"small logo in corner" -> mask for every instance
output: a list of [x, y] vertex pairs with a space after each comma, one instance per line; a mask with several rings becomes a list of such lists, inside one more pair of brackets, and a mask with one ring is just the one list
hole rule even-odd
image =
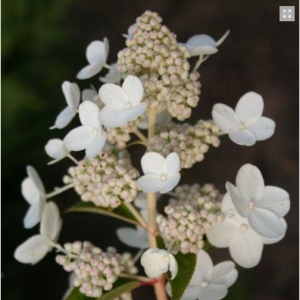
[[279, 9], [279, 18], [280, 22], [294, 22], [295, 20], [295, 6], [280, 6]]

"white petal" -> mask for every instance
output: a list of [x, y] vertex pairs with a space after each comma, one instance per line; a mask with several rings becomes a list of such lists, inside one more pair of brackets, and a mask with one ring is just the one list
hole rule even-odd
[[64, 142], [67, 149], [73, 151], [80, 151], [85, 149], [94, 141], [95, 137], [93, 130], [91, 127], [84, 126], [80, 126], [70, 131], [64, 139]]
[[64, 145], [63, 141], [59, 139], [53, 139], [49, 140], [45, 147], [45, 152], [46, 150], [47, 155], [54, 159], [61, 159], [67, 156], [68, 154], [68, 152]]
[[213, 284], [211, 283], [205, 288], [201, 288], [199, 294], [199, 299], [204, 300], [217, 300], [222, 299], [227, 295], [228, 291], [228, 290], [225, 286], [217, 284]]
[[267, 139], [271, 137], [274, 134], [276, 125], [274, 121], [270, 119], [265, 117], [261, 117], [257, 122], [247, 127], [255, 136], [258, 141], [262, 141]]
[[228, 212], [232, 211], [232, 210], [236, 211], [236, 210], [232, 201], [229, 193], [227, 192], [224, 196], [222, 200], [221, 207], [222, 212], [226, 214]]
[[105, 77], [101, 77], [98, 79], [104, 83], [113, 83], [115, 84], [120, 82], [122, 78], [122, 76], [119, 72], [117, 67], [117, 63], [113, 64], [112, 64], [108, 72]]
[[124, 244], [134, 248], [143, 249], [145, 249], [149, 247], [149, 243], [147, 234], [145, 230], [141, 231], [137, 231], [136, 229], [128, 227], [125, 227], [117, 229], [117, 235], [118, 237]]
[[61, 129], [67, 126], [72, 120], [75, 116], [77, 112], [78, 111], [74, 111], [68, 106], [60, 112], [55, 121], [55, 125], [50, 128], [50, 129], [54, 129], [56, 128]]
[[129, 123], [129, 121], [133, 121], [135, 120], [140, 116], [146, 111], [147, 107], [146, 103], [142, 103], [135, 106], [134, 106], [130, 109], [124, 111], [125, 114], [126, 112], [126, 118]]
[[[184, 300], [199, 299], [200, 295], [200, 291], [199, 282], [197, 285], [193, 285], [189, 284], [185, 291], [181, 299], [179, 300]], [[172, 296], [169, 294], [168, 292], [169, 296]], [[170, 291], [171, 293], [171, 288]]]
[[234, 237], [235, 233], [239, 231], [240, 225], [239, 223], [238, 223], [234, 220], [228, 217], [224, 221], [219, 223], [215, 222], [212, 225], [212, 229], [206, 234], [209, 242], [214, 246], [220, 248], [225, 248], [229, 246], [231, 241]]
[[271, 211], [277, 215], [280, 218], [284, 217], [288, 212], [290, 209], [290, 201], [289, 194], [284, 190], [280, 188], [272, 186], [266, 186], [264, 190], [264, 193], [261, 201], [258, 203], [259, 207], [265, 208]]
[[247, 217], [248, 203], [246, 199], [243, 197], [241, 195], [237, 189], [234, 185], [228, 182], [227, 181], [226, 186], [228, 193], [229, 191], [230, 197], [234, 206], [240, 215], [245, 218]]
[[157, 176], [153, 175], [145, 175], [141, 177], [140, 177], [137, 182], [137, 185], [139, 189], [147, 193], [152, 192], [156, 192], [160, 191], [163, 187], [165, 183]]
[[35, 169], [31, 166], [27, 166], [27, 173], [32, 180], [37, 189], [39, 190], [40, 194], [45, 195], [45, 189], [43, 184], [40, 178], [40, 177]]
[[242, 146], [253, 146], [256, 142], [256, 138], [254, 134], [249, 130], [245, 129], [244, 130], [236, 129], [232, 129], [229, 133], [229, 138], [235, 143]]
[[87, 79], [92, 77], [101, 71], [105, 63], [105, 61], [101, 61], [97, 63], [92, 65], [88, 65], [86, 66], [78, 72], [77, 77], [77, 79]]
[[21, 191], [23, 196], [28, 203], [32, 205], [37, 203], [39, 201], [40, 193], [33, 181], [29, 176], [22, 181], [21, 187]]
[[106, 142], [106, 132], [104, 131], [102, 131], [100, 135], [99, 133], [98, 136], [96, 136], [94, 140], [86, 149], [86, 155], [88, 158], [92, 158], [101, 153], [102, 150]]
[[66, 81], [62, 83], [62, 89], [67, 103], [70, 108], [75, 112], [76, 112], [80, 101], [80, 91], [78, 85], [75, 83], [73, 83]]
[[191, 56], [210, 55], [212, 55], [218, 52], [218, 49], [216, 47], [208, 46], [200, 46], [195, 48], [194, 48], [191, 50], [190, 51]]
[[248, 230], [244, 231], [240, 231], [235, 235], [230, 244], [229, 249], [231, 255], [235, 262], [241, 266], [245, 268], [251, 268], [256, 266], [259, 262], [261, 258], [263, 248], [263, 244], [259, 236], [249, 228]]
[[138, 104], [142, 101], [144, 92], [144, 89], [141, 80], [137, 77], [132, 75], [128, 75], [130, 76], [127, 76], [123, 83], [122, 87], [126, 93], [128, 97], [128, 99], [133, 105], [137, 105]]
[[87, 126], [94, 128], [97, 128], [101, 126], [99, 118], [100, 112], [100, 110], [98, 106], [94, 103], [90, 101], [86, 101], [82, 103], [81, 103], [79, 107], [79, 117], [82, 124], [82, 125]]
[[103, 40], [105, 48], [105, 56], [106, 54], [105, 59], [107, 60], [109, 53], [109, 42], [107, 38], [105, 37]]
[[38, 262], [43, 258], [44, 258], [47, 253], [51, 248], [49, 244], [49, 240], [47, 237], [40, 235], [35, 235], [27, 240], [17, 248], [14, 254], [15, 259], [22, 263], [36, 264]]
[[186, 44], [192, 49], [193, 48], [200, 46], [211, 46], [215, 47], [216, 45], [216, 41], [211, 37], [205, 34], [199, 34], [201, 35], [196, 35], [192, 37], [188, 40]]
[[277, 238], [285, 234], [286, 227], [285, 229], [285, 227], [277, 216], [272, 212], [266, 209], [257, 207], [253, 210], [249, 210], [248, 213], [248, 220], [249, 224], [254, 231], [263, 236], [269, 238]]
[[237, 188], [240, 193], [240, 194], [245, 200], [249, 202], [252, 201], [258, 202], [262, 199], [264, 192], [264, 180], [260, 171], [256, 166], [249, 164], [245, 164], [240, 168], [236, 177], [236, 184]]
[[164, 173], [168, 175], [168, 174], [172, 174], [177, 173], [179, 172], [181, 168], [180, 167], [180, 159], [177, 153], [173, 152], [168, 155], [165, 160], [165, 164]]
[[83, 101], [90, 101], [94, 102], [95, 100], [95, 99], [98, 95], [97, 91], [93, 89], [86, 89], [82, 91], [82, 97]]
[[146, 174], [154, 174], [161, 175], [164, 171], [165, 159], [161, 154], [154, 152], [148, 152], [142, 157], [141, 162], [142, 169], [145, 175]]
[[59, 211], [57, 206], [54, 202], [50, 202], [45, 205], [40, 226], [40, 231], [41, 235], [48, 237], [51, 241], [56, 241], [60, 231], [62, 222], [61, 220]]
[[233, 285], [237, 278], [238, 274], [237, 270], [235, 268], [235, 264], [231, 261], [225, 261], [214, 266], [213, 271], [211, 282], [211, 283], [224, 285], [224, 286], [228, 288]]
[[90, 64], [92, 65], [97, 63], [101, 61], [106, 61], [106, 50], [104, 42], [100, 41], [92, 41], [88, 46], [86, 52], [86, 57], [89, 63]]
[[221, 45], [225, 40], [229, 34], [230, 32], [230, 30], [227, 30], [223, 36], [216, 42], [216, 45], [217, 47]]
[[179, 182], [181, 177], [180, 173], [177, 173], [170, 176], [169, 175], [167, 179], [164, 183], [164, 185], [163, 187], [160, 191], [161, 194], [167, 193], [174, 189], [174, 187], [178, 185]]
[[135, 198], [134, 202], [135, 206], [142, 210], [147, 209], [147, 196], [144, 192], [140, 192], [136, 198]]
[[261, 236], [261, 238], [264, 244], [273, 244], [278, 242], [284, 238], [285, 236], [285, 235], [287, 228], [287, 221], [286, 223], [285, 219], [281, 218], [280, 220], [283, 225], [283, 226], [285, 229], [285, 233], [283, 235], [276, 238], [268, 238]]
[[178, 266], [177, 262], [175, 258], [172, 254], [169, 254], [169, 261], [170, 259], [169, 265], [169, 269], [171, 273], [171, 280], [172, 280], [177, 276], [178, 272]]
[[201, 284], [202, 281], [206, 281], [209, 282], [211, 278], [213, 270], [213, 264], [211, 259], [208, 253], [203, 250], [200, 250], [197, 255], [197, 261], [194, 273], [190, 282], [191, 285], [197, 285]]
[[212, 115], [213, 119], [216, 124], [223, 132], [227, 133], [231, 130], [237, 127], [238, 122], [236, 118], [234, 110], [230, 107], [226, 105], [222, 104], [215, 104], [212, 111]]
[[120, 127], [128, 123], [128, 112], [122, 109], [116, 109], [109, 106], [104, 106], [106, 107], [103, 107], [100, 113], [100, 119], [103, 125], [104, 126], [108, 128], [115, 128]]
[[258, 94], [254, 92], [249, 92], [247, 93], [241, 97], [237, 104], [235, 111], [238, 119], [246, 125], [250, 125], [253, 124], [259, 120], [262, 115], [264, 104], [262, 97]]
[[113, 108], [117, 109], [117, 108], [121, 109], [124, 108], [125, 103], [128, 102], [128, 97], [124, 90], [119, 86], [114, 84], [108, 83], [103, 85], [102, 85], [99, 91], [99, 95], [102, 102], [107, 106], [113, 107]]
[[39, 203], [37, 203], [30, 206], [25, 216], [23, 223], [25, 228], [28, 229], [32, 228], [40, 222], [43, 208], [44, 206], [44, 202], [43, 204]]

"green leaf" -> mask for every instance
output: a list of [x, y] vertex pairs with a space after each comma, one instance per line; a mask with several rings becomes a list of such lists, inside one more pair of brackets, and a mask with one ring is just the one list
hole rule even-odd
[[117, 298], [123, 294], [129, 292], [134, 289], [140, 286], [141, 284], [140, 282], [135, 280], [122, 278], [119, 278], [115, 283], [112, 290], [103, 293], [101, 297], [97, 299], [88, 297], [81, 293], [78, 288], [73, 288], [69, 295], [67, 296], [66, 300], [88, 300], [92, 299], [97, 300], [113, 300]]
[[66, 212], [80, 212], [95, 213], [109, 216], [134, 224], [139, 224], [139, 222], [127, 206], [123, 203], [118, 207], [112, 210], [112, 209], [105, 208], [98, 206], [95, 205], [91, 202], [79, 202], [67, 210]]
[[[172, 295], [172, 300], [180, 300], [192, 277], [195, 270], [197, 259], [197, 255], [195, 254], [190, 253], [186, 254], [182, 254], [180, 251], [178, 254], [174, 255], [176, 260], [178, 264], [178, 273], [174, 280], [169, 279], [171, 278], [170, 272], [166, 273], [167, 278], [171, 285]], [[157, 237], [157, 244], [160, 249], [165, 249], [165, 246], [163, 241], [161, 237]]]

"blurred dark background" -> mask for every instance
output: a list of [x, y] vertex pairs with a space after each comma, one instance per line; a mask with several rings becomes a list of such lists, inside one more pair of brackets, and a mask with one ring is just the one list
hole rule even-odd
[[[62, 185], [62, 178], [70, 162], [63, 162], [50, 167], [45, 164], [48, 160], [43, 148], [50, 137], [63, 137], [67, 131], [48, 131], [57, 114], [65, 105], [60, 84], [65, 80], [75, 81], [76, 72], [85, 65], [85, 48], [93, 40], [108, 37], [111, 47], [109, 63], [115, 62], [117, 52], [125, 46], [122, 35], [140, 14], [149, 9], [159, 13], [168, 27], [177, 34], [179, 41], [185, 41], [194, 34], [207, 33], [218, 39], [229, 28], [232, 33], [221, 47], [219, 52], [201, 66], [202, 95], [199, 105], [194, 111], [190, 122], [194, 123], [199, 118], [208, 119], [214, 103], [221, 102], [234, 106], [239, 97], [251, 89], [263, 95], [265, 102], [265, 115], [275, 120], [277, 125], [274, 137], [249, 148], [236, 146], [227, 137], [223, 138], [220, 147], [209, 152], [204, 161], [186, 172], [183, 183], [200, 183], [213, 182], [223, 193], [226, 180], [233, 181], [240, 166], [248, 162], [256, 165], [261, 169], [267, 184], [281, 187], [290, 192], [292, 207], [287, 217], [289, 227], [286, 237], [280, 243], [264, 247], [263, 260], [257, 268], [246, 270], [240, 269], [240, 277], [226, 299], [235, 300], [242, 299], [289, 300], [298, 298], [298, 212], [299, 205], [298, 188], [298, 107], [298, 68], [299, 62], [298, 51], [298, 1], [250, 0], [202, 0], [153, 0], [149, 1], [123, 0], [98, 1], [92, 0], [54, 0], [50, 1], [28, 0], [3, 0], [2, 6], [2, 176], [2, 295], [4, 300], [60, 300], [68, 283], [68, 275], [54, 261], [53, 252], [35, 266], [21, 265], [13, 259], [13, 249], [38, 230], [23, 230], [22, 221], [28, 206], [20, 194], [20, 183], [26, 175], [25, 166], [30, 163], [37, 169], [48, 191], [53, 187]], [[116, 246], [120, 251], [129, 250], [118, 241], [113, 231], [123, 223], [103, 217], [85, 214], [70, 214], [64, 216], [64, 225], [60, 241], [90, 240], [101, 247]], [[279, 6], [296, 5], [296, 22], [279, 22]], [[62, 211], [79, 198], [72, 191], [56, 198]], [[150, 288], [135, 293], [137, 299], [155, 299]], [[229, 257], [228, 250], [219, 250], [221, 256], [213, 255], [216, 261]], [[142, 148], [137, 147], [132, 152], [136, 162], [140, 159]], [[88, 83], [81, 80], [80, 87], [86, 88]]]

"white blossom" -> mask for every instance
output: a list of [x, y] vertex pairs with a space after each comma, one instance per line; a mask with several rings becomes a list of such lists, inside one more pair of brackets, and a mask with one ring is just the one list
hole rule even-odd
[[109, 46], [108, 39], [106, 38], [105, 37], [103, 41], [94, 41], [89, 44], [86, 51], [86, 57], [89, 64], [87, 66], [80, 70], [76, 77], [79, 79], [87, 79], [92, 77], [101, 71], [104, 66], [106, 63], [109, 51]]
[[154, 152], [148, 152], [143, 156], [141, 161], [142, 169], [145, 175], [138, 179], [137, 184], [140, 189], [145, 192], [155, 192], [166, 193], [170, 191], [177, 185], [180, 180], [180, 160], [178, 154], [174, 152], [170, 153], [165, 159], [161, 154]]
[[232, 184], [228, 182], [226, 186], [234, 205], [240, 216], [247, 219], [252, 229], [257, 233], [267, 238], [278, 238], [285, 234], [286, 228], [282, 222], [281, 219], [286, 215], [290, 208], [290, 203], [289, 194], [284, 190], [280, 188], [271, 186], [264, 186], [264, 180], [261, 173], [258, 168], [250, 164], [246, 164], [240, 168], [236, 178], [236, 187]]
[[84, 89], [82, 92], [82, 101], [89, 101], [93, 102], [99, 106], [101, 105], [101, 103], [99, 95], [96, 90], [94, 86], [90, 86], [92, 87], [88, 89]]
[[[202, 300], [217, 300], [222, 299], [226, 296], [228, 292], [228, 288], [234, 284], [237, 278], [238, 274], [234, 263], [230, 261], [226, 261], [213, 266], [213, 263], [209, 255], [205, 251], [200, 250], [197, 255], [197, 262], [194, 273], [190, 282], [181, 299], [182, 300], [193, 300], [197, 299]], [[170, 287], [166, 288], [170, 295]]]
[[171, 272], [171, 277], [172, 281], [177, 275], [178, 271], [178, 266], [177, 262], [175, 258], [172, 254], [167, 251], [163, 249], [154, 248], [150, 248], [144, 252], [141, 258], [141, 264], [144, 268], [146, 275], [151, 278], [155, 278], [169, 271]]
[[73, 83], [66, 81], [62, 83], [62, 89], [67, 103], [67, 107], [61, 111], [59, 115], [57, 117], [55, 123], [50, 129], [54, 129], [56, 128], [61, 129], [67, 126], [75, 116], [77, 113], [78, 108], [80, 100], [80, 91], [78, 85], [75, 83]]
[[136, 119], [146, 111], [147, 106], [145, 102], [141, 103], [144, 93], [144, 89], [142, 83], [139, 78], [135, 76], [129, 75], [124, 81], [122, 87], [115, 84], [107, 83], [102, 86], [99, 91], [100, 99], [105, 105], [101, 112], [100, 116], [104, 126], [108, 128], [113, 128], [120, 127], [125, 124]]
[[59, 139], [52, 139], [50, 140], [49, 140], [45, 147], [45, 150], [48, 156], [49, 156], [54, 159], [48, 163], [49, 165], [55, 163], [68, 156], [69, 152], [66, 148], [63, 141]]
[[253, 146], [257, 141], [262, 141], [268, 139], [274, 134], [275, 128], [275, 122], [268, 118], [262, 116], [264, 105], [261, 95], [254, 92], [248, 92], [240, 98], [236, 106], [235, 111], [227, 105], [221, 104], [215, 104], [212, 111], [212, 117], [217, 125], [224, 133], [228, 134], [230, 139], [238, 145]]
[[218, 52], [218, 48], [224, 41], [227, 37], [229, 35], [230, 31], [229, 30], [217, 41], [216, 41], [211, 37], [205, 34], [196, 35], [190, 38], [185, 45], [192, 56], [209, 55], [216, 54], [214, 53]]
[[[156, 126], [158, 127], [166, 125], [170, 123], [172, 119], [172, 118], [168, 111], [166, 110], [156, 115]], [[145, 130], [148, 129], [148, 122], [149, 124], [148, 116], [142, 120], [141, 121], [138, 125], [138, 128], [141, 129]]]
[[46, 254], [52, 250], [53, 246], [52, 244], [57, 242], [58, 237], [61, 229], [62, 223], [57, 206], [54, 202], [50, 202], [45, 205], [40, 226], [40, 234], [35, 235], [27, 240], [17, 248], [14, 254], [15, 259], [22, 263], [35, 264], [45, 257]]
[[127, 39], [131, 39], [133, 37], [136, 26], [136, 24], [132, 24], [128, 29], [128, 30], [127, 34], [123, 34], [123, 37]]
[[[225, 215], [225, 219], [222, 223], [213, 222], [212, 230], [206, 234], [209, 242], [214, 246], [220, 248], [225, 248], [229, 247], [229, 249], [231, 256], [236, 263], [245, 268], [251, 268], [256, 266], [259, 262], [261, 258], [264, 244], [272, 244], [281, 240], [285, 236], [283, 235], [277, 238], [266, 238], [261, 236], [251, 229], [247, 220], [247, 219], [241, 217], [236, 210], [233, 204], [229, 193], [227, 193], [222, 200], [222, 211]], [[282, 217], [280, 220], [285, 229], [287, 226], [285, 221]]]
[[100, 110], [97, 105], [90, 101], [86, 101], [81, 103], [79, 107], [79, 116], [82, 126], [76, 128], [69, 132], [65, 138], [64, 137], [64, 142], [67, 149], [73, 151], [78, 151], [85, 150], [86, 155], [88, 158], [92, 158], [101, 152], [105, 144], [106, 140], [106, 132], [102, 129], [102, 125], [100, 121]]
[[30, 205], [30, 207], [27, 212], [24, 219], [24, 228], [31, 228], [40, 222], [45, 203], [46, 203], [46, 194], [44, 186], [37, 172], [32, 166], [28, 166], [27, 171], [28, 177], [24, 179], [21, 185], [22, 194], [25, 199]]
[[147, 232], [142, 228], [138, 226], [136, 227], [138, 228], [124, 227], [117, 229], [117, 235], [121, 242], [130, 247], [141, 249], [145, 249], [149, 247], [149, 242]]
[[115, 64], [111, 64], [110, 68], [109, 68], [108, 72], [105, 77], [100, 77], [100, 81], [104, 83], [108, 83], [119, 84], [122, 79], [122, 75], [119, 73], [117, 63], [113, 63]]

